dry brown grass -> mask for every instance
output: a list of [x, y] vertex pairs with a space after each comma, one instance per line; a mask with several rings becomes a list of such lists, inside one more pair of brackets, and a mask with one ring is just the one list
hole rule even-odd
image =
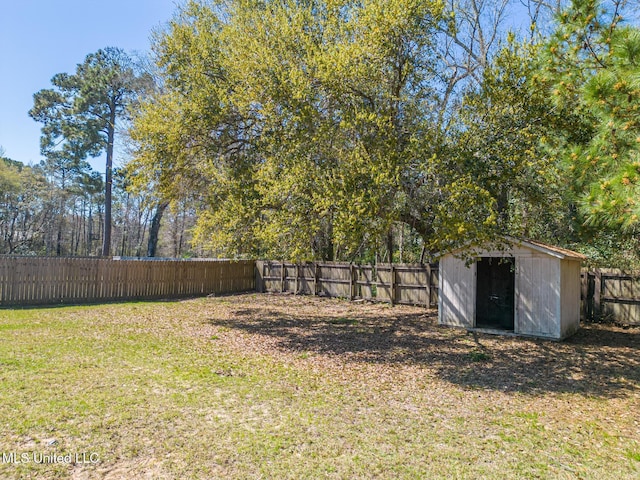
[[[98, 465], [0, 465], [0, 475], [44, 476], [48, 478], [489, 478], [636, 478], [640, 477], [640, 330], [600, 325], [587, 326], [566, 342], [492, 336], [438, 326], [435, 312], [423, 308], [347, 302], [335, 299], [252, 294], [189, 301], [37, 310], [0, 314], [0, 328], [10, 335], [0, 345], [0, 362], [8, 366], [0, 392], [0, 427], [5, 435], [0, 440], [0, 451], [26, 451], [47, 447], [62, 452], [98, 450], [101, 460]], [[48, 387], [38, 389], [27, 380], [47, 377]], [[28, 326], [35, 319], [41, 335], [39, 344]], [[59, 440], [55, 447], [40, 446], [48, 437]], [[30, 396], [31, 404], [19, 403]]]

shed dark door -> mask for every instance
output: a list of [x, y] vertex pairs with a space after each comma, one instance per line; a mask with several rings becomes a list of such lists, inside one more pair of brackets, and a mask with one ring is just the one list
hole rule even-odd
[[477, 263], [476, 323], [477, 327], [512, 330], [514, 329], [515, 270], [513, 258], [498, 258], [482, 257]]

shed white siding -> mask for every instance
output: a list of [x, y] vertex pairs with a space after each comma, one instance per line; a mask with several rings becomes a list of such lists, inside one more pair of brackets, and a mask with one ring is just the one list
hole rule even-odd
[[562, 295], [561, 312], [562, 317], [561, 326], [560, 337], [565, 338], [575, 333], [579, 327], [580, 317], [580, 300], [581, 294], [580, 289], [581, 283], [580, 279], [581, 269], [581, 265], [579, 261], [564, 259], [562, 263], [561, 288]]
[[558, 323], [560, 303], [560, 259], [538, 254], [523, 256], [516, 258], [516, 281], [519, 285], [519, 294], [516, 300], [517, 310], [517, 320], [514, 332], [526, 335], [545, 336], [557, 337], [560, 329]]
[[439, 323], [449, 325], [470, 328], [474, 327], [476, 292], [475, 278], [476, 274], [476, 265], [465, 266], [465, 262], [452, 256], [447, 256], [440, 261], [439, 272]]

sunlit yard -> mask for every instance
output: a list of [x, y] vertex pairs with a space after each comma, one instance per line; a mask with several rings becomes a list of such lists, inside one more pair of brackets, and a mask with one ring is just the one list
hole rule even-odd
[[420, 308], [367, 304], [309, 297], [252, 294], [182, 301], [0, 311], [0, 478], [152, 479], [265, 478], [640, 478], [640, 330], [590, 325], [565, 343], [480, 335], [438, 326], [435, 312]]

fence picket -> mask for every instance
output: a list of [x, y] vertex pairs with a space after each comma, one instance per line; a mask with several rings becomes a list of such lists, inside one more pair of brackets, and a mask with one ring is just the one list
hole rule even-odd
[[437, 265], [354, 265], [346, 263], [326, 262], [313, 262], [302, 265], [275, 261], [262, 261], [256, 263], [257, 275], [257, 284], [262, 292], [298, 293], [315, 295], [319, 294], [328, 296], [389, 302], [415, 305], [434, 306], [437, 302]]
[[164, 298], [205, 295], [213, 293], [231, 293], [255, 289], [254, 261], [217, 261], [209, 260], [187, 261], [129, 260], [114, 260], [102, 258], [75, 258], [0, 256], [0, 306], [95, 302], [119, 300]]

